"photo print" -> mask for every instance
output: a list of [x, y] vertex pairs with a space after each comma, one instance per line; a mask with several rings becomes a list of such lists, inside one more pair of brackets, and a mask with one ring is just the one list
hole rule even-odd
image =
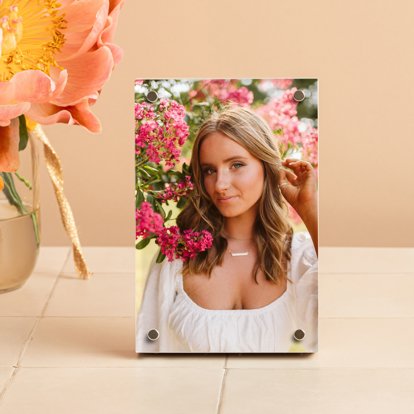
[[135, 84], [135, 165], [136, 265], [136, 352], [141, 353], [315, 353], [318, 347], [318, 85], [317, 79], [136, 79]]

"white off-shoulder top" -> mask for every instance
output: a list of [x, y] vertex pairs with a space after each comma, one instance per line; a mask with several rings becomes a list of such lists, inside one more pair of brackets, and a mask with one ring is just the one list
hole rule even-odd
[[[291, 260], [288, 267], [288, 277], [292, 282], [288, 281], [287, 290], [278, 298], [266, 306], [255, 309], [229, 310], [213, 310], [200, 307], [188, 296], [183, 287], [182, 266], [181, 260], [152, 265], [147, 281], [142, 302], [137, 319], [136, 351], [142, 353], [155, 353], [159, 352], [172, 353], [180, 352], [209, 353], [255, 353], [316, 352], [318, 335], [317, 258], [312, 241], [308, 233], [295, 233], [292, 240]], [[303, 340], [299, 342], [295, 341], [293, 336], [298, 329], [306, 332]], [[152, 341], [148, 339], [148, 333], [158, 331], [158, 338]]]

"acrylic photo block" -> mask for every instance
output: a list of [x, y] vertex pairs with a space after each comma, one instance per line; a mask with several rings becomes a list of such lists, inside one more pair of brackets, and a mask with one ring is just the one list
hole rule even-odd
[[315, 353], [318, 347], [318, 218], [317, 214], [318, 126], [318, 83], [316, 79], [136, 79], [135, 85], [136, 269], [136, 352], [141, 353]]

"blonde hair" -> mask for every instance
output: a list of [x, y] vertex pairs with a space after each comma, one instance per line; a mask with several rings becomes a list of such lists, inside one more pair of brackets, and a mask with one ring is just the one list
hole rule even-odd
[[254, 238], [258, 251], [258, 256], [253, 271], [256, 282], [259, 269], [263, 272], [267, 280], [271, 280], [276, 283], [287, 275], [287, 264], [290, 260], [291, 242], [293, 231], [287, 217], [287, 207], [279, 188], [281, 161], [280, 153], [276, 143], [274, 135], [267, 123], [250, 109], [238, 106], [228, 106], [215, 113], [202, 124], [195, 139], [192, 154], [190, 168], [194, 185], [194, 192], [177, 218], [177, 224], [181, 230], [190, 229], [196, 231], [207, 230], [211, 232], [213, 237], [213, 246], [209, 251], [201, 252], [194, 258], [185, 263], [183, 269], [184, 274], [206, 274], [210, 276], [214, 267], [222, 264], [227, 247], [227, 240], [222, 234], [224, 219], [205, 190], [199, 155], [201, 144], [208, 135], [214, 132], [221, 132], [234, 141], [245, 148], [248, 152], [262, 162], [264, 170], [264, 182], [263, 193], [259, 200], [259, 206], [255, 226], [255, 234]]

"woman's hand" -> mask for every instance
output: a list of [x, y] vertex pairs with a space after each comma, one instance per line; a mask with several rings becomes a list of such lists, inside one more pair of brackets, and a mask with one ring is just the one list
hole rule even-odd
[[283, 167], [280, 171], [280, 190], [283, 196], [287, 201], [297, 212], [306, 226], [312, 238], [317, 253], [318, 249], [318, 226], [317, 222], [318, 218], [317, 209], [317, 181], [314, 169], [309, 162], [289, 158], [282, 162]]
[[282, 162], [283, 167], [280, 171], [280, 182], [279, 186], [282, 194], [288, 202], [298, 213], [301, 217], [310, 209], [316, 208], [317, 196], [316, 197], [317, 183], [315, 173], [310, 163], [302, 160], [288, 158]]

